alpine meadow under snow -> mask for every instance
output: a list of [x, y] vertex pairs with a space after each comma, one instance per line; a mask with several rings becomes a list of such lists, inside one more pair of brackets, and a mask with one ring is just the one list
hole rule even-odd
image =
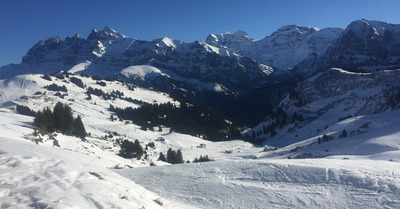
[[212, 34], [203, 42], [186, 43], [168, 38], [145, 41], [129, 38], [108, 27], [101, 30], [93, 30], [86, 39], [78, 35], [64, 39], [54, 38], [39, 42], [31, 48], [20, 64], [0, 67], [0, 193], [0, 208], [240, 208], [400, 208], [400, 65], [400, 26], [376, 21], [356, 20], [345, 29], [333, 28], [320, 29], [293, 25], [285, 26], [261, 40], [254, 40], [244, 32]]

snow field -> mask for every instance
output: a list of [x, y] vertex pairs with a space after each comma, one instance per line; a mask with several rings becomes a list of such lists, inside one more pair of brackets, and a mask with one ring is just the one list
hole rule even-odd
[[396, 208], [400, 207], [400, 190], [399, 167], [397, 163], [366, 160], [318, 159], [310, 160], [245, 160], [237, 161], [231, 160], [205, 163], [118, 170], [117, 172], [124, 176], [129, 178], [161, 196], [169, 199], [183, 202], [194, 207], [205, 208]]
[[[239, 140], [226, 142], [211, 142], [195, 137], [169, 131], [169, 127], [162, 127], [162, 131], [142, 131], [139, 126], [126, 121], [110, 120], [112, 112], [108, 111], [110, 104], [117, 107], [139, 106], [119, 99], [108, 100], [92, 95], [92, 100], [87, 100], [86, 90], [80, 88], [69, 82], [53, 78], [52, 82], [43, 79], [38, 75], [25, 75], [0, 82], [0, 131], [2, 135], [0, 139], [0, 208], [161, 208], [154, 200], [159, 198], [163, 204], [162, 208], [400, 208], [400, 202], [400, 153], [399, 132], [400, 122], [400, 110], [351, 118], [338, 122], [331, 119], [333, 111], [320, 117], [334, 123], [316, 135], [315, 130], [325, 125], [315, 122], [307, 125], [297, 131], [298, 138], [289, 134], [268, 141], [280, 145], [284, 143], [295, 143], [272, 151], [263, 151], [263, 147], [250, 144]], [[75, 116], [81, 116], [87, 132], [92, 133], [85, 141], [61, 134], [49, 135], [39, 135], [43, 141], [37, 145], [33, 143], [33, 117], [16, 114], [15, 104], [25, 105], [36, 111], [41, 110], [45, 107], [52, 107], [59, 101], [69, 104]], [[123, 91], [124, 96], [152, 103], [174, 102], [167, 94], [137, 88], [133, 92], [119, 82], [107, 82], [105, 87], [98, 85], [90, 78], [77, 76], [86, 85], [109, 93], [113, 90]], [[150, 142], [154, 142], [156, 148], [147, 148], [148, 158], [140, 160], [134, 159], [125, 159], [118, 156], [119, 147], [115, 139], [139, 140], [143, 148]], [[214, 162], [171, 165], [157, 160], [160, 152], [166, 152], [169, 148], [182, 150], [184, 161], [208, 155]], [[64, 99], [54, 96], [55, 92], [47, 91], [42, 87], [52, 83], [67, 86], [68, 94]], [[324, 134], [335, 136], [334, 140], [318, 144], [317, 137]], [[338, 136], [344, 128], [348, 131], [348, 137], [339, 139]], [[319, 159], [287, 159], [289, 156], [293, 158], [326, 157]], [[118, 132], [113, 138], [104, 137], [110, 132]], [[54, 138], [58, 141], [61, 147], [54, 147]], [[47, 94], [34, 95], [38, 90]], [[157, 167], [149, 167], [153, 162]], [[161, 136], [165, 140], [158, 140]]]
[[[161, 207], [152, 200], [160, 198], [136, 184], [116, 174], [99, 163], [92, 163], [97, 159], [90, 155], [86, 155], [59, 148], [51, 148], [40, 146], [26, 140], [16, 139], [12, 139], [1, 137], [0, 142], [1, 147], [0, 152], [0, 196], [1, 208], [117, 208], [161, 208]], [[168, 204], [168, 201], [162, 200], [164, 203]], [[166, 204], [165, 208], [169, 208]]]

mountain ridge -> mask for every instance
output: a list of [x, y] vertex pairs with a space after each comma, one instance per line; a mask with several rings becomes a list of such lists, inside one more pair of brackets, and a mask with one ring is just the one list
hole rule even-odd
[[[297, 83], [327, 69], [336, 67], [348, 70], [366, 72], [382, 69], [398, 68], [400, 61], [399, 25], [367, 20], [356, 20], [345, 29], [331, 28], [320, 29], [295, 25], [283, 26], [269, 36], [259, 40], [254, 40], [245, 32], [239, 30], [232, 34], [228, 32], [218, 35], [210, 34], [205, 42], [199, 41], [188, 43], [166, 37], [147, 41], [129, 38], [107, 26], [102, 30], [92, 30], [88, 37], [84, 38], [78, 34], [64, 39], [56, 37], [41, 41], [34, 45], [22, 59], [21, 63], [0, 67], [0, 79], [33, 72], [47, 74], [63, 71], [93, 75], [105, 78], [121, 79], [146, 87], [173, 94], [185, 100], [216, 108], [228, 115], [236, 115], [237, 119], [253, 125], [264, 118], [256, 113], [256, 109], [267, 115], [271, 108], [279, 103]], [[136, 76], [132, 74], [120, 73], [125, 69], [135, 66], [147, 66], [156, 67], [160, 73]], [[246, 112], [240, 115], [238, 110]], [[255, 105], [249, 108], [250, 103]]]

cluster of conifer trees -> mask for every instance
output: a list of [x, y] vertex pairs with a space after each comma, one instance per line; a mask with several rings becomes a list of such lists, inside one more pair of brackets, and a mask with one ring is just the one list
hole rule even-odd
[[137, 139], [133, 142], [129, 141], [130, 140], [125, 140], [121, 143], [120, 147], [121, 147], [120, 153], [119, 155], [125, 158], [135, 158], [139, 159], [143, 156], [144, 152], [144, 151], [138, 140]]
[[114, 107], [110, 104], [110, 110], [116, 113], [120, 118], [133, 121], [136, 124], [142, 126], [143, 129], [153, 129], [153, 127], [162, 126], [170, 127], [175, 131], [196, 136], [200, 135], [209, 140], [218, 141], [241, 137], [238, 126], [234, 123], [229, 123], [222, 114], [210, 108], [191, 105], [187, 105], [186, 103], [182, 103], [179, 107], [170, 103], [162, 104], [149, 104], [145, 103], [139, 108], [135, 109], [131, 107], [123, 108]]
[[87, 134], [81, 119], [80, 116], [74, 119], [71, 108], [67, 105], [60, 102], [58, 102], [52, 111], [49, 107], [45, 108], [41, 111], [39, 111], [35, 114], [34, 123], [37, 126], [41, 129], [45, 131], [50, 132], [58, 131], [66, 135], [72, 135], [80, 138], [84, 140]]
[[181, 150], [178, 149], [177, 151], [173, 150], [171, 149], [173, 148], [169, 148], [167, 152], [167, 156], [166, 156], [161, 152], [160, 151], [159, 160], [173, 164], [177, 164], [184, 163], [183, 156]]

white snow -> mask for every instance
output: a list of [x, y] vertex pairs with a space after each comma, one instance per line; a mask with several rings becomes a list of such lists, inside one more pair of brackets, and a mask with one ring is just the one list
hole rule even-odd
[[[223, 142], [212, 142], [196, 137], [168, 131], [169, 127], [162, 127], [162, 131], [144, 131], [138, 126], [127, 121], [111, 120], [108, 108], [111, 104], [117, 107], [139, 106], [122, 100], [105, 100], [93, 95], [91, 100], [87, 100], [86, 90], [76, 86], [67, 79], [58, 79], [53, 76], [51, 82], [40, 78], [41, 75], [22, 75], [9, 79], [0, 81], [0, 191], [0, 208], [268, 208], [400, 208], [400, 202], [400, 118], [400, 110], [370, 115], [360, 116], [337, 122], [321, 132], [337, 136], [345, 127], [349, 134], [348, 137], [317, 144], [315, 134], [307, 137], [306, 133], [322, 125], [316, 123], [299, 130], [298, 134], [303, 135], [287, 146], [275, 150], [271, 147], [262, 147], [238, 140]], [[61, 147], [53, 147], [54, 140], [48, 135], [33, 136], [33, 117], [20, 115], [15, 112], [15, 104], [25, 105], [36, 111], [48, 107], [52, 107], [59, 101], [69, 104], [75, 116], [80, 114], [87, 130], [91, 134], [86, 141], [57, 133], [54, 137], [59, 143]], [[99, 86], [93, 79], [74, 75], [69, 76], [79, 78], [88, 86], [108, 92], [118, 90], [123, 92], [124, 96], [151, 103], [174, 102], [168, 95], [135, 87], [132, 92], [124, 83], [106, 81], [106, 86]], [[125, 159], [118, 156], [119, 147], [116, 143], [116, 138], [131, 140], [138, 139], [144, 148], [148, 142], [155, 142], [155, 148], [148, 148], [148, 159]], [[209, 155], [213, 162], [171, 165], [157, 160], [159, 152], [166, 152], [169, 148], [182, 150], [184, 160], [192, 160], [202, 155]], [[68, 95], [63, 99], [54, 96], [55, 92], [47, 91], [42, 87], [52, 83], [67, 86]], [[128, 72], [134, 74], [160, 72], [147, 66], [133, 66]], [[119, 133], [112, 138], [105, 138], [109, 131]], [[325, 114], [327, 122], [334, 113]], [[162, 202], [163, 207], [154, 202], [157, 198]], [[42, 141], [36, 144], [32, 141], [40, 137]], [[277, 142], [291, 138], [275, 138]], [[150, 163], [155, 163], [156, 167], [149, 167]], [[34, 95], [38, 91], [46, 94]], [[164, 140], [155, 140], [161, 136]], [[298, 159], [286, 159], [290, 156]], [[298, 151], [291, 151], [298, 146]]]
[[167, 37], [164, 37], [161, 41], [162, 43], [169, 47], [176, 48], [176, 46], [173, 41], [173, 40]]
[[94, 156], [82, 154], [59, 148], [50, 148], [37, 145], [27, 140], [0, 137], [0, 206], [2, 208], [112, 208], [162, 208], [153, 201], [159, 197], [134, 183], [116, 174], [112, 171], [102, 166], [98, 159]]
[[68, 72], [73, 73], [77, 73], [81, 71], [84, 71], [91, 63], [91, 61], [85, 61], [87, 62], [80, 63], [71, 68]]
[[400, 182], [398, 178], [400, 174], [399, 164], [385, 161], [357, 160], [310, 159], [306, 160], [256, 160], [224, 161], [205, 163], [133, 169], [126, 169], [118, 171], [121, 175], [129, 178], [161, 196], [174, 200], [181, 201], [191, 206], [201, 208], [396, 208], [400, 207]]
[[155, 67], [146, 65], [137, 65], [135, 66], [131, 66], [126, 68], [121, 71], [121, 74], [127, 77], [128, 78], [130, 78], [134, 76], [138, 76], [143, 78], [150, 74], [159, 75], [163, 74], [162, 73], [160, 70]]

